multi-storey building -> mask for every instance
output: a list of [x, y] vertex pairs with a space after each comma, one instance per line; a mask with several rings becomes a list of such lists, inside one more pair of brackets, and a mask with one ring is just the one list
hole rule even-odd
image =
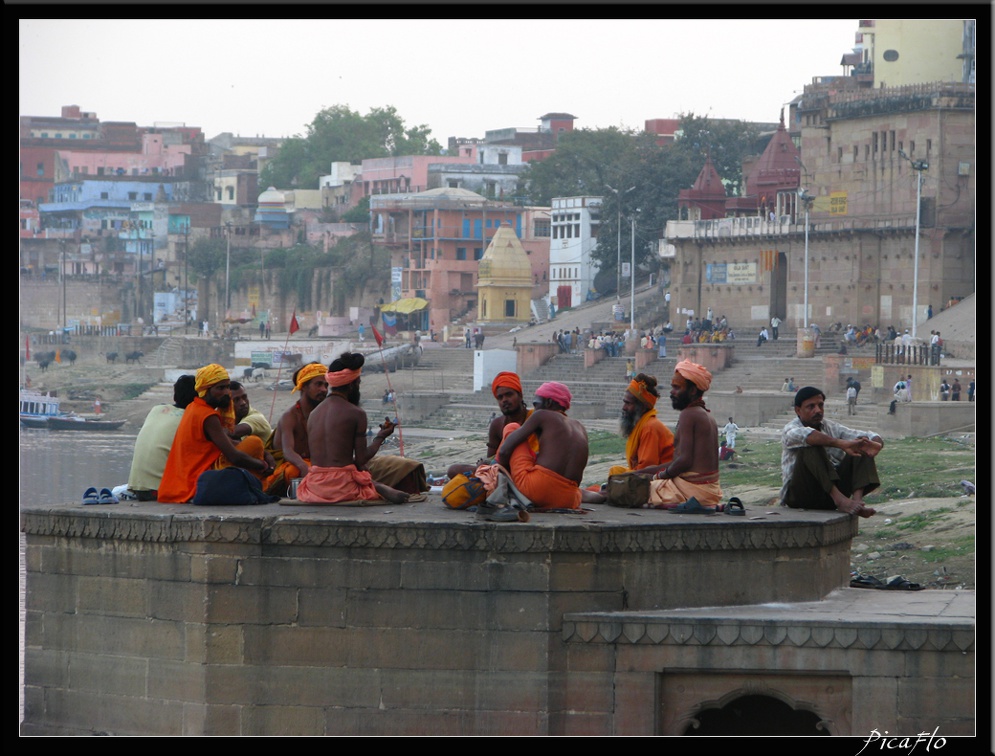
[[[542, 216], [542, 209], [525, 208], [502, 202], [493, 202], [465, 189], [438, 188], [415, 194], [386, 194], [371, 196], [371, 218], [374, 243], [383, 245], [392, 251], [393, 266], [399, 277], [399, 291], [402, 298], [417, 297], [428, 300], [423, 328], [439, 329], [457, 320], [475, 317], [477, 302], [478, 262], [498, 229], [507, 224], [521, 240], [526, 251], [537, 250], [529, 258], [542, 257], [543, 237], [537, 235], [530, 219], [535, 215]], [[532, 267], [535, 281], [544, 270], [541, 261]]]
[[551, 235], [549, 251], [549, 276], [548, 297], [557, 309], [572, 307], [586, 300], [594, 288], [594, 278], [599, 268], [591, 255], [596, 248], [601, 216], [602, 197], [554, 197], [551, 209]]
[[[776, 313], [793, 326], [842, 322], [909, 328], [924, 321], [928, 306], [937, 312], [950, 301], [975, 291], [976, 134], [974, 86], [960, 83], [926, 83], [893, 88], [845, 90], [832, 94], [817, 86], [811, 106], [803, 96], [797, 108], [802, 115], [799, 187], [777, 187], [773, 220], [758, 208], [752, 217], [668, 222], [665, 240], [676, 248], [671, 273], [676, 307], [700, 312], [709, 305], [721, 310], [736, 327], [758, 327]], [[799, 200], [798, 188], [810, 196], [806, 262], [805, 204]], [[916, 242], [916, 198], [921, 195], [918, 246]]]

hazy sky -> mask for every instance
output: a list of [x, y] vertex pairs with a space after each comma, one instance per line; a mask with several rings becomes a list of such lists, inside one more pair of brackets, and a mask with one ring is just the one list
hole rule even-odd
[[62, 105], [74, 104], [106, 121], [133, 121], [142, 127], [168, 121], [201, 127], [208, 139], [226, 130], [238, 135], [279, 137], [300, 134], [321, 108], [343, 104], [365, 115], [371, 107], [394, 106], [408, 126], [425, 124], [444, 147], [449, 136], [482, 137], [486, 129], [539, 126], [538, 117], [550, 111], [575, 114], [577, 128], [620, 127], [642, 129], [645, 121], [688, 112], [715, 117], [777, 122], [780, 108], [816, 76], [841, 74], [840, 58], [853, 48], [857, 20], [530, 20], [139, 20], [21, 19], [19, 23], [19, 114], [59, 116]]

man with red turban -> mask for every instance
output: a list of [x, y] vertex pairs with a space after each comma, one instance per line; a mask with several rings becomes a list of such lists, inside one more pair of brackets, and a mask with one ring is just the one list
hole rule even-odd
[[712, 375], [704, 366], [685, 360], [677, 363], [671, 385], [670, 396], [673, 408], [679, 412], [673, 461], [656, 474], [656, 479], [651, 482], [649, 501], [650, 506], [682, 512], [712, 514], [722, 497], [718, 469], [718, 431], [716, 423], [705, 406], [703, 395], [710, 388]]

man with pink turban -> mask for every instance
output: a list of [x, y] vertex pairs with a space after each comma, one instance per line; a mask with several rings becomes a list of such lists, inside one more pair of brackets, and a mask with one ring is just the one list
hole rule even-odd
[[679, 411], [673, 461], [657, 474], [650, 487], [649, 506], [684, 513], [713, 514], [722, 497], [718, 469], [718, 431], [716, 423], [705, 406], [703, 395], [711, 386], [712, 375], [705, 367], [684, 359], [676, 365], [671, 384], [670, 396], [673, 408]]
[[[580, 485], [589, 455], [588, 438], [584, 425], [565, 415], [573, 399], [569, 390], [563, 383], [549, 382], [541, 385], [536, 391], [535, 411], [522, 425], [512, 423], [505, 426], [504, 438], [498, 451], [497, 462], [510, 472], [515, 486], [530, 499], [536, 509], [578, 509], [582, 501], [604, 501], [604, 496], [594, 492], [581, 492]], [[533, 452], [527, 441], [533, 434], [538, 438], [539, 448], [538, 453]]]

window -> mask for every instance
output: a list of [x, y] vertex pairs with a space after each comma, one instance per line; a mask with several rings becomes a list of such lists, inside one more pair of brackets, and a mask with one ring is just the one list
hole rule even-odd
[[467, 249], [464, 247], [458, 247], [456, 251], [456, 260], [461, 260], [465, 261], [467, 258]]
[[896, 133], [893, 129], [890, 133], [890, 151], [894, 152], [896, 147]]
[[874, 132], [872, 135], [872, 152], [876, 155], [878, 151], [878, 133]]
[[232, 186], [228, 186], [227, 188], [226, 186], [227, 194], [227, 199], [230, 200], [234, 200], [234, 187]]
[[72, 132], [69, 136], [70, 139], [75, 139], [77, 138], [77, 134], [73, 133]]
[[505, 153], [500, 153], [498, 156], [498, 165], [508, 165], [508, 155]]
[[151, 192], [147, 192], [143, 194], [143, 199], [146, 201], [152, 201], [153, 197]]
[[516, 317], [517, 303], [515, 299], [505, 300], [505, 317]]
[[109, 195], [108, 192], [101, 192], [100, 194], [100, 198], [104, 200], [109, 199]]
[[131, 191], [133, 192], [128, 192], [128, 199], [132, 201], [133, 201], [137, 200], [137, 196], [138, 196], [137, 192]]
[[39, 176], [43, 176], [45, 175], [44, 170], [44, 163], [41, 162], [37, 164], [37, 175]]
[[926, 155], [929, 156], [931, 151], [931, 139], [927, 139], [926, 142]]
[[549, 220], [536, 220], [534, 224], [534, 236], [539, 237], [546, 238], [550, 237], [551, 225]]
[[483, 258], [484, 248], [474, 248], [474, 260], [479, 260]]

